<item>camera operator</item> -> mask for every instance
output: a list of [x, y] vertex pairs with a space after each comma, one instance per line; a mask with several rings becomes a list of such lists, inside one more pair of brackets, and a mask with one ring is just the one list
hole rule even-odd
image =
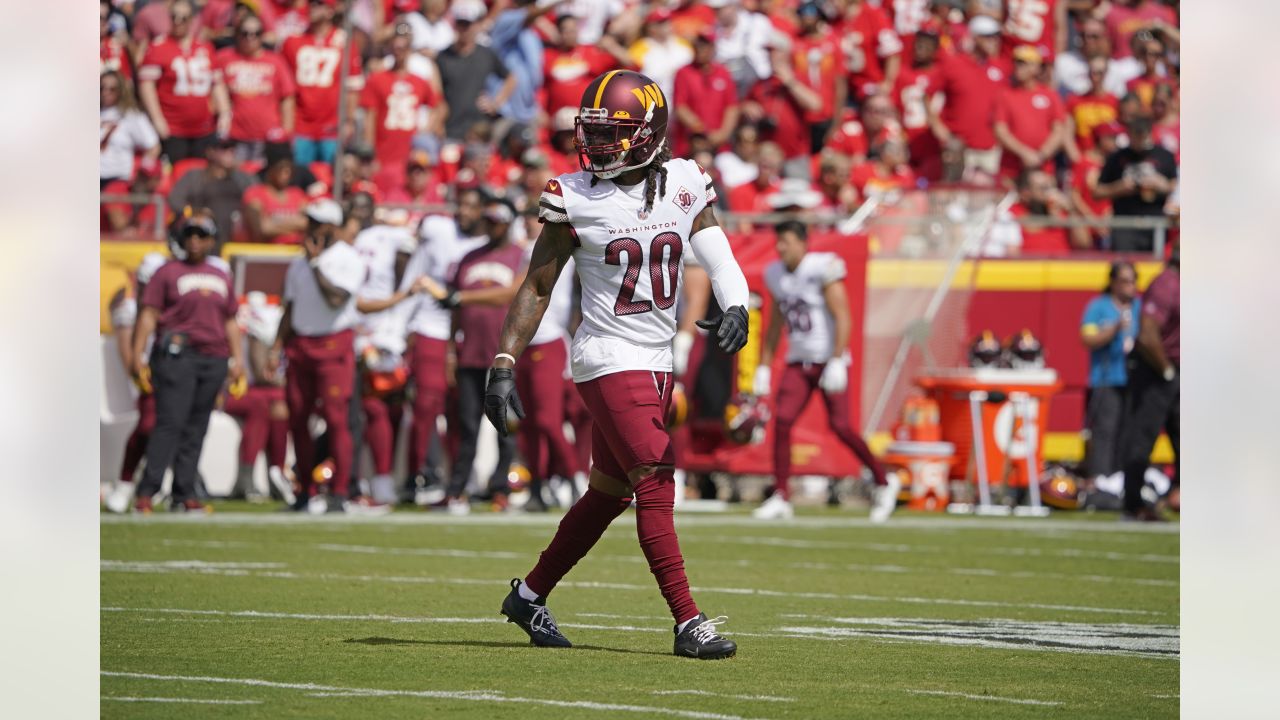
[[[239, 333], [236, 321], [237, 301], [228, 272], [208, 261], [217, 243], [217, 229], [208, 211], [200, 211], [184, 222], [179, 231], [179, 242], [186, 257], [168, 262], [155, 272], [141, 299], [142, 307], [133, 338], [133, 375], [143, 383], [148, 376], [156, 396], [156, 425], [148, 442], [146, 467], [134, 508], [143, 513], [152, 511], [151, 497], [160, 489], [165, 470], [173, 465], [173, 510], [202, 511], [206, 508], [195, 496], [197, 466], [214, 403], [229, 373], [233, 382], [243, 378]], [[147, 341], [154, 331], [157, 336], [148, 361], [144, 353]]]

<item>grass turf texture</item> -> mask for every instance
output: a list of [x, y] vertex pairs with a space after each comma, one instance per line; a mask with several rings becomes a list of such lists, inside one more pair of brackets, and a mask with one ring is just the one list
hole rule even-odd
[[1178, 712], [1178, 528], [1122, 525], [1111, 516], [997, 520], [900, 514], [884, 527], [845, 512], [813, 510], [791, 523], [763, 523], [738, 515], [676, 515], [695, 599], [706, 614], [730, 616], [722, 630], [739, 644], [738, 657], [714, 663], [672, 657], [671, 620], [636, 543], [633, 512], [621, 517], [551, 597], [550, 606], [574, 649], [536, 649], [497, 613], [510, 577], [523, 576], [552, 534], [558, 518], [481, 515], [457, 519], [408, 511], [377, 519], [321, 519], [242, 512], [248, 506], [225, 503], [213, 516], [104, 517], [101, 532], [101, 715], [110, 718], [293, 717], [634, 718], [911, 718], [1176, 717]]

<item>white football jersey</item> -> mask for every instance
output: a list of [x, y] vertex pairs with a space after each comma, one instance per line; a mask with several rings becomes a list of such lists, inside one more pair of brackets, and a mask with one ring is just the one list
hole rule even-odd
[[832, 356], [834, 337], [834, 320], [825, 300], [824, 291], [829, 284], [843, 280], [846, 274], [845, 262], [837, 254], [826, 252], [810, 252], [805, 255], [794, 272], [788, 272], [781, 259], [766, 266], [764, 277], [767, 288], [785, 320], [788, 332], [787, 362], [826, 363]]
[[540, 217], [549, 222], [569, 223], [577, 245], [573, 253], [581, 286], [581, 308], [583, 320], [575, 336], [570, 355], [574, 381], [584, 382], [609, 373], [630, 370], [672, 371], [672, 342], [676, 328], [676, 306], [694, 218], [716, 198], [711, 179], [693, 160], [674, 159], [667, 162], [666, 195], [655, 198], [652, 210], [644, 215], [644, 182], [628, 187], [603, 178], [592, 185], [592, 174], [585, 172], [567, 173], [548, 182], [540, 200]]
[[[364, 282], [357, 296], [369, 300], [381, 300], [391, 297], [396, 291], [395, 272], [396, 255], [401, 252], [411, 254], [416, 248], [416, 239], [410, 230], [387, 225], [374, 225], [360, 232], [353, 245], [365, 263], [367, 270]], [[404, 330], [407, 319], [407, 303], [403, 302], [398, 305], [380, 312], [361, 315], [361, 321], [357, 329], [356, 348], [359, 352], [369, 345], [396, 353], [403, 353], [405, 348]]]
[[[455, 219], [444, 216], [428, 216], [420, 227], [420, 244], [407, 265], [400, 287], [405, 290], [419, 278], [425, 275], [444, 285], [452, 283], [459, 263], [466, 254], [488, 242], [486, 236], [462, 236]], [[407, 330], [433, 339], [448, 340], [452, 314], [428, 295], [420, 295], [406, 302]]]

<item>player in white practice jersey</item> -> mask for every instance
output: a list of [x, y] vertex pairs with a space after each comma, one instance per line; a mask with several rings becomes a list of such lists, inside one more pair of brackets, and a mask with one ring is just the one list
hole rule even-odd
[[659, 85], [639, 73], [616, 70], [601, 75], [586, 88], [575, 129], [581, 172], [564, 174], [548, 182], [539, 203], [544, 226], [534, 249], [528, 272], [506, 318], [484, 401], [487, 415], [500, 432], [506, 432], [508, 409], [523, 417], [513, 369], [538, 326], [564, 265], [573, 257], [581, 285], [582, 320], [569, 351], [573, 378], [594, 420], [591, 473], [587, 493], [566, 513], [552, 542], [524, 581], [515, 578], [501, 612], [527, 632], [536, 646], [569, 646], [544, 604], [547, 595], [596, 542], [635, 495], [639, 542], [675, 622], [675, 655], [714, 660], [734, 655], [737, 646], [715, 631], [724, 618], [708, 619], [692, 600], [673, 523], [674, 480], [671, 441], [664, 424], [672, 390], [672, 343], [676, 328], [675, 309], [687, 246], [694, 245], [725, 314], [703, 323], [726, 352], [735, 353], [746, 343], [748, 288], [711, 206], [716, 197], [709, 176], [692, 160], [670, 159], [666, 136], [669, 107]]
[[791, 438], [793, 427], [815, 390], [822, 390], [831, 430], [872, 473], [877, 490], [873, 519], [881, 522], [892, 512], [897, 496], [896, 478], [888, 478], [864, 441], [850, 426], [847, 394], [850, 360], [848, 348], [852, 323], [843, 281], [847, 272], [843, 259], [831, 252], [809, 252], [806, 227], [797, 221], [787, 221], [776, 227], [778, 260], [765, 267], [764, 279], [772, 301], [769, 324], [755, 377], [754, 393], [762, 398], [770, 394], [772, 361], [784, 326], [787, 331], [789, 346], [774, 408], [774, 453], [775, 492], [752, 514], [761, 519], [790, 518], [794, 513], [788, 497], [792, 451]]

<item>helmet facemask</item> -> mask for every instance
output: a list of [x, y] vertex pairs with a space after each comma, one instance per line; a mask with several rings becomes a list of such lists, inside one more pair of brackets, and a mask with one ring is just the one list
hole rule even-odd
[[[654, 107], [651, 103], [644, 119], [609, 117], [606, 109], [581, 108], [580, 113], [575, 119], [575, 142], [581, 169], [604, 179], [610, 179], [630, 170], [641, 168], [649, 164], [660, 149], [665, 139], [657, 143], [653, 142], [655, 135], [649, 124], [654, 114]], [[642, 154], [644, 159], [637, 160]]]

